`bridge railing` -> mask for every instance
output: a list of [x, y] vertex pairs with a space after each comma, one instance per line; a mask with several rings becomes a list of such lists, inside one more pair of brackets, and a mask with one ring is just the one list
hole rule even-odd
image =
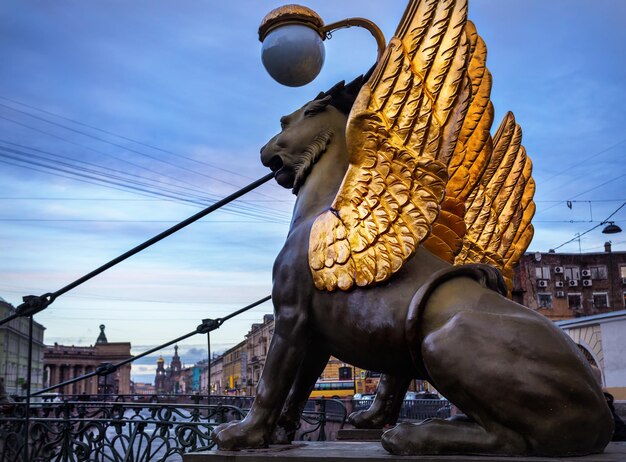
[[[399, 421], [419, 421], [431, 418], [447, 418], [451, 416], [451, 404], [446, 399], [418, 399], [414, 400], [404, 400], [399, 416]], [[373, 402], [372, 398], [364, 400], [356, 399], [352, 401], [352, 411], [368, 410]]]
[[[16, 462], [23, 459], [24, 453], [28, 453], [30, 461], [75, 462], [90, 461], [115, 462], [143, 460], [153, 462], [167, 462], [180, 461], [184, 453], [210, 449], [215, 445], [210, 436], [213, 429], [219, 424], [244, 418], [248, 410], [226, 404], [197, 404], [141, 402], [126, 394], [122, 399], [111, 401], [79, 401], [47, 402], [15, 403], [0, 407], [0, 459], [4, 462]], [[314, 400], [303, 413], [300, 432], [296, 435], [297, 439], [322, 441], [327, 439], [326, 422], [340, 420], [339, 425], [343, 426], [346, 414], [345, 406], [335, 400]], [[212, 396], [211, 400], [227, 402], [231, 399], [247, 397]], [[31, 415], [27, 422], [24, 415], [28, 411]], [[28, 421], [28, 429], [23, 428]], [[28, 440], [28, 450], [24, 450]]]

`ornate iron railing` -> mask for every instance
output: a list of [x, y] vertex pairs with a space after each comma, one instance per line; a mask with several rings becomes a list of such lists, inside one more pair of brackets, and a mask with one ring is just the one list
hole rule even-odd
[[[80, 462], [84, 461], [105, 462], [165, 462], [180, 461], [184, 453], [210, 449], [214, 445], [210, 435], [215, 426], [227, 421], [243, 418], [248, 410], [224, 403], [244, 397], [211, 397], [211, 402], [222, 401], [222, 404], [195, 404], [140, 402], [141, 396], [125, 396], [123, 400], [113, 401], [86, 401], [42, 402], [30, 403], [28, 408], [25, 403], [16, 403], [0, 407], [0, 460], [7, 462], [23, 460], [25, 439], [24, 435], [28, 433], [28, 460], [35, 462]], [[345, 421], [346, 410], [339, 401], [327, 406], [325, 401], [317, 400], [314, 409], [309, 408], [303, 415], [302, 430], [297, 437], [309, 440], [313, 439], [326, 440], [326, 422], [340, 420], [341, 427]], [[30, 415], [26, 420], [26, 410], [30, 408]]]
[[[399, 421], [419, 421], [431, 418], [447, 418], [451, 416], [451, 405], [447, 400], [441, 399], [418, 399], [416, 400], [404, 400], [399, 416]], [[373, 401], [372, 399], [361, 399], [352, 401], [353, 411], [356, 411], [369, 409]]]

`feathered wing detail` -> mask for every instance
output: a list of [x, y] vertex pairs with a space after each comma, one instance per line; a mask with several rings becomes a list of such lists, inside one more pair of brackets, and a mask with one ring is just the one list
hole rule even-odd
[[[535, 185], [531, 175], [532, 165], [521, 143], [521, 130], [511, 113], [507, 115], [492, 140], [490, 132], [494, 116], [493, 104], [490, 99], [492, 79], [486, 66], [487, 48], [482, 38], [478, 35], [474, 24], [468, 21], [466, 28], [470, 49], [468, 75], [472, 83], [472, 94], [470, 103], [448, 171], [449, 178], [446, 188], [446, 197], [442, 205], [442, 211], [433, 226], [432, 233], [423, 245], [430, 251], [448, 262], [457, 264], [472, 263], [487, 263], [501, 269], [510, 292], [512, 288], [513, 269], [528, 246], [533, 236], [533, 228], [530, 223], [535, 210], [533, 199]], [[458, 220], [463, 220], [464, 227], [458, 226]], [[452, 221], [456, 228], [448, 225]]]
[[[448, 179], [448, 165], [453, 155], [470, 99], [470, 83], [466, 74], [469, 50], [466, 30], [467, 0], [421, 0], [410, 2], [399, 26], [371, 77], [361, 90], [350, 113], [346, 134], [350, 164], [343, 182], [330, 209], [319, 216], [312, 226], [309, 244], [309, 262], [315, 284], [321, 290], [349, 289], [354, 285], [365, 286], [386, 280], [401, 267], [427, 236], [439, 214]], [[447, 225], [457, 229], [461, 224], [451, 211]]]
[[466, 210], [465, 221], [467, 228], [462, 250], [455, 260], [455, 264], [478, 262], [488, 263], [502, 270], [509, 292], [512, 288], [513, 268], [531, 241], [534, 230], [530, 223], [535, 210], [533, 199], [535, 184], [531, 176], [532, 164], [521, 143], [522, 133], [520, 126], [516, 124], [513, 114], [509, 112], [505, 117], [493, 139], [493, 153], [479, 183], [470, 194], [466, 202]]
[[470, 51], [468, 75], [472, 85], [470, 104], [451, 160], [448, 167], [449, 179], [446, 186], [446, 193], [441, 212], [433, 226], [432, 233], [424, 243], [424, 247], [446, 261], [453, 263], [457, 254], [461, 251], [466, 230], [464, 218], [465, 212], [465, 202], [481, 178], [490, 158], [492, 150], [492, 141], [490, 132], [494, 116], [493, 104], [490, 99], [492, 77], [486, 66], [487, 49], [483, 39], [479, 36], [473, 23], [469, 20], [465, 26]]

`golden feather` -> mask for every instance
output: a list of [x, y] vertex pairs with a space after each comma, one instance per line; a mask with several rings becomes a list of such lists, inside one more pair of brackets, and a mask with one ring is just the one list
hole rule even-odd
[[533, 199], [535, 184], [531, 176], [532, 164], [521, 142], [522, 134], [520, 126], [516, 124], [513, 114], [509, 112], [505, 117], [495, 135], [493, 142], [493, 151], [490, 161], [481, 178], [479, 183], [466, 202], [466, 219], [467, 231], [464, 239], [463, 248], [455, 260], [455, 264], [475, 262], [490, 263], [502, 271], [510, 293], [512, 289], [513, 269], [528, 246], [532, 238], [534, 230], [530, 223], [535, 210]]
[[[470, 98], [470, 83], [467, 77], [468, 45], [464, 30], [467, 12], [467, 0], [424, 0], [410, 2], [396, 33], [367, 83], [362, 88], [350, 112], [346, 133], [350, 165], [330, 210], [321, 214], [313, 224], [309, 246], [309, 259], [314, 281], [318, 288], [347, 290], [354, 285], [365, 286], [389, 279], [416, 250], [430, 232], [433, 223], [438, 217], [448, 178], [447, 168], [454, 151]], [[336, 257], [334, 235], [339, 227], [348, 244], [350, 256], [343, 264]], [[458, 228], [459, 221], [446, 215], [450, 220], [450, 226]]]

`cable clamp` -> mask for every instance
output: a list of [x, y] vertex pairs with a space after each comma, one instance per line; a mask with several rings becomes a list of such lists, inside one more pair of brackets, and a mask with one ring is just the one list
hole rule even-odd
[[118, 367], [114, 364], [110, 363], [103, 363], [95, 369], [95, 373], [99, 376], [104, 376], [109, 375], [117, 371]]
[[23, 297], [23, 303], [16, 308], [16, 314], [21, 317], [28, 317], [38, 313], [43, 310], [52, 303], [56, 299], [52, 293], [47, 293], [40, 296], [28, 295]]
[[223, 321], [220, 317], [216, 319], [203, 319], [201, 324], [198, 325], [196, 329], [197, 333], [204, 334], [217, 329], [222, 325]]

